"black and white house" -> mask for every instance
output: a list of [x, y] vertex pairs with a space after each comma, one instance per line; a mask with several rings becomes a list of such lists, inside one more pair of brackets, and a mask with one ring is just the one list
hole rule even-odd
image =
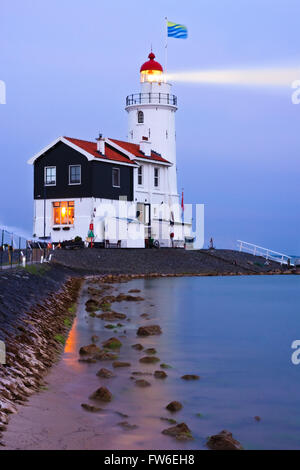
[[175, 113], [177, 109], [177, 98], [170, 93], [170, 84], [165, 82], [161, 65], [154, 60], [155, 56], [151, 53], [148, 60], [141, 68], [141, 93], [127, 96], [126, 105], [129, 126], [127, 142], [100, 136], [93, 142], [67, 137], [60, 137], [32, 157], [28, 162], [34, 166], [34, 236], [57, 242], [72, 239], [79, 235], [85, 241], [92, 226], [95, 242], [102, 242], [108, 240], [114, 243], [121, 240], [121, 247], [144, 247], [146, 238], [158, 240], [161, 246], [169, 246], [173, 243], [183, 243], [185, 235], [190, 235], [191, 224], [181, 224], [181, 210], [177, 188], [175, 128]]

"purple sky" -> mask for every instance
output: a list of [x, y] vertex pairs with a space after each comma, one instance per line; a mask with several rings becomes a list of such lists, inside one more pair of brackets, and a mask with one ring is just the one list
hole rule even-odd
[[[163, 30], [165, 17], [188, 26], [189, 40], [169, 39], [169, 71], [295, 65], [300, 63], [299, 0], [191, 0], [187, 2], [161, 1], [143, 2], [134, 0], [103, 2], [99, 0], [3, 0], [1, 4], [0, 25], [0, 79], [5, 81], [7, 89], [7, 105], [0, 105], [0, 144], [1, 160], [0, 183], [0, 223], [17, 227], [32, 234], [32, 169], [25, 161], [60, 134], [93, 140], [99, 131], [108, 136], [126, 140], [127, 116], [124, 107], [126, 95], [139, 91], [139, 67], [146, 60], [151, 43], [158, 60], [163, 63]], [[291, 88], [258, 88], [180, 83], [174, 83], [173, 92], [178, 96], [177, 129], [177, 148], [179, 187], [185, 189], [185, 202], [205, 203], [205, 232], [207, 241], [212, 235], [218, 247], [234, 248], [237, 238], [291, 254], [300, 253], [299, 191], [300, 127], [300, 107], [291, 103]]]

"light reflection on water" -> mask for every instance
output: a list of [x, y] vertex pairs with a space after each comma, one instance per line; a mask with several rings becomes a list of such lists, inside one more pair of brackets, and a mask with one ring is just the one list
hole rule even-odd
[[[114, 310], [130, 315], [131, 322], [122, 321], [127, 337], [121, 350], [120, 359], [132, 362], [132, 369], [117, 369], [115, 378], [105, 381], [95, 376], [100, 367], [112, 368], [110, 363], [84, 364], [78, 362], [78, 350], [81, 345], [90, 343], [91, 335], [96, 334], [103, 340], [116, 334], [103, 328], [104, 323], [99, 319], [89, 317], [84, 308], [86, 296], [82, 297], [77, 318], [69, 337], [63, 358], [66, 366], [75, 372], [77, 379], [70, 384], [68, 394], [79, 396], [85, 396], [101, 384], [109, 387], [114, 396], [113, 402], [103, 407], [108, 411], [100, 418], [108, 436], [104, 446], [108, 449], [162, 448], [203, 448], [206, 436], [227, 429], [247, 448], [300, 448], [299, 430], [300, 426], [300, 366], [291, 365], [291, 342], [300, 337], [299, 292], [300, 277], [295, 276], [247, 276], [241, 277], [174, 278], [137, 280], [120, 286], [120, 292], [126, 292], [132, 288], [140, 288], [146, 301], [139, 303], [121, 303], [113, 305]], [[131, 343], [142, 342], [145, 347], [154, 347], [161, 361], [171, 365], [167, 380], [162, 381], [147, 377], [153, 386], [145, 389], [136, 388], [130, 377], [130, 371], [137, 370], [155, 371], [157, 366], [139, 364], [138, 359], [144, 354], [131, 349]], [[161, 430], [169, 426], [158, 418], [170, 416], [165, 407], [172, 399], [183, 402], [183, 409], [173, 418], [187, 423], [195, 437], [195, 442], [181, 443], [161, 434]], [[163, 329], [163, 335], [139, 339], [135, 338], [138, 325], [158, 323]], [[124, 431], [116, 424], [125, 419], [139, 427], [135, 430]], [[185, 382], [179, 377], [188, 373], [200, 374], [202, 380], [195, 382]], [[115, 410], [128, 414], [130, 418], [121, 418], [115, 415]], [[140, 317], [140, 313], [149, 313], [152, 318], [148, 321]], [[253, 419], [257, 414], [262, 418], [259, 423]]]

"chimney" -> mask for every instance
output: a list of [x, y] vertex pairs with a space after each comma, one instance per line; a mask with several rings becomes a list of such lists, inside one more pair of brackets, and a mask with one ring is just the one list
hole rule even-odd
[[139, 146], [140, 147], [140, 151], [146, 156], [151, 156], [151, 143], [148, 139], [147, 137], [143, 136]]
[[97, 144], [97, 150], [101, 155], [105, 156], [105, 140], [102, 136], [100, 133], [98, 138], [96, 138]]

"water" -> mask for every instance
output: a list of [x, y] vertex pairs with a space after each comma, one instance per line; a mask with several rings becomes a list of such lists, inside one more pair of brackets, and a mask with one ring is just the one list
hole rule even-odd
[[[117, 377], [107, 380], [96, 377], [96, 371], [103, 367], [112, 368], [109, 362], [90, 364], [78, 363], [78, 348], [89, 343], [92, 334], [98, 334], [102, 341], [116, 334], [104, 328], [104, 321], [88, 316], [83, 307], [88, 295], [82, 294], [78, 315], [61, 361], [49, 375], [49, 390], [30, 399], [29, 405], [13, 418], [7, 434], [7, 447], [34, 448], [164, 449], [204, 449], [206, 437], [225, 429], [230, 430], [246, 449], [300, 449], [300, 367], [291, 363], [291, 343], [300, 337], [299, 291], [300, 276], [235, 276], [231, 277], [195, 277], [152, 279], [139, 279], [116, 287], [121, 293], [133, 288], [141, 289], [145, 302], [124, 302], [113, 305], [114, 310], [125, 313], [131, 318], [130, 322], [123, 321], [126, 332], [120, 354], [120, 360], [131, 361], [131, 368], [116, 369]], [[155, 347], [161, 361], [172, 366], [167, 372], [169, 377], [164, 381], [145, 376], [153, 385], [145, 389], [138, 388], [130, 378], [132, 370], [155, 371], [159, 366], [139, 364], [138, 360], [145, 353], [135, 351], [130, 346], [139, 341], [146, 347]], [[83, 411], [80, 404], [89, 401], [88, 397], [100, 384], [108, 386], [113, 394], [113, 402], [103, 406], [103, 413], [94, 414]], [[195, 438], [192, 442], [179, 442], [160, 433], [170, 425], [159, 417], [171, 417], [188, 424]], [[148, 323], [161, 325], [163, 335], [136, 339], [137, 326]], [[172, 416], [164, 407], [173, 399], [182, 402], [184, 409]], [[125, 431], [117, 424], [125, 419], [117, 415], [116, 411], [128, 414], [127, 421], [138, 426], [135, 430]], [[186, 382], [181, 379], [182, 374], [197, 374], [201, 376], [200, 381]], [[29, 441], [24, 442], [24, 428], [30, 423]], [[151, 320], [146, 320], [140, 317], [140, 313], [150, 313]], [[260, 422], [253, 420], [256, 415], [262, 417]]]

